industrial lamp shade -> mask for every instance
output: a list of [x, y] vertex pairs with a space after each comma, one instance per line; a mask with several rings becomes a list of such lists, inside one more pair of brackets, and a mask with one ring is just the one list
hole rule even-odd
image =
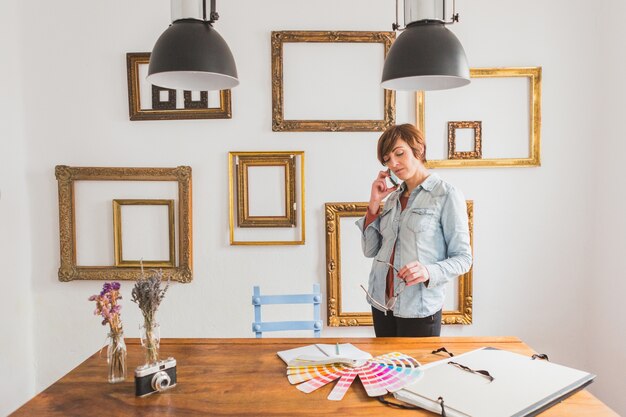
[[464, 49], [457, 38], [442, 22], [426, 21], [421, 21], [410, 24], [394, 43], [388, 52], [384, 65], [381, 85], [384, 89], [410, 91], [425, 90], [440, 90], [460, 87], [470, 83], [469, 67]]
[[232, 52], [224, 40], [209, 22], [195, 19], [182, 19], [174, 21], [171, 25], [158, 39], [152, 51], [149, 64], [147, 80], [151, 84], [166, 88], [196, 91], [205, 91], [231, 89], [239, 84], [236, 66]]

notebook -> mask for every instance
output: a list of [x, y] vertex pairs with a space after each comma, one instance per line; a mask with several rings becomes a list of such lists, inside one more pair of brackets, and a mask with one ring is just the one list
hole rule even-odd
[[[425, 365], [421, 368], [424, 372], [423, 377], [416, 382], [398, 391], [393, 395], [399, 400], [416, 405], [441, 415], [441, 406], [438, 400], [440, 396], [443, 400], [447, 417], [478, 417], [533, 416], [556, 404], [592, 382], [596, 375], [543, 360], [534, 360], [529, 357], [503, 350], [486, 347]], [[491, 382], [483, 375], [467, 371], [448, 363], [452, 361], [474, 370], [485, 370], [494, 378]]]
[[297, 366], [320, 365], [335, 363], [341, 363], [350, 366], [362, 366], [367, 360], [372, 358], [372, 355], [359, 349], [350, 343], [344, 344], [315, 344], [278, 352], [278, 356], [289, 366]]

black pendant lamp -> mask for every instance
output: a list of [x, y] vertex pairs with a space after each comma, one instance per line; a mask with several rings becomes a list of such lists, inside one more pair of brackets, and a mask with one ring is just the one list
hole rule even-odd
[[166, 88], [194, 91], [207, 91], [229, 89], [239, 85], [235, 61], [229, 47], [212, 25], [220, 17], [215, 10], [215, 0], [211, 0], [210, 20], [206, 20], [206, 0], [171, 0], [172, 16], [172, 23], [158, 39], [152, 51], [149, 64], [147, 80], [151, 84]]
[[458, 16], [453, 5], [452, 19], [446, 22], [446, 0], [404, 0], [404, 10], [405, 28], [399, 28], [397, 15], [398, 11], [398, 0], [396, 0], [396, 22], [393, 26], [393, 30], [403, 30], [388, 52], [384, 65], [381, 86], [386, 89], [395, 90], [412, 91], [423, 90], [423, 91], [448, 89], [460, 87], [470, 83], [469, 67], [464, 49], [457, 38], [445, 25], [458, 22]]

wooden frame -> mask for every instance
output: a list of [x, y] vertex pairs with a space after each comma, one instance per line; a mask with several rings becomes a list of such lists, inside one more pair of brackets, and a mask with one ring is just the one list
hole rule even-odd
[[[540, 166], [541, 118], [541, 89], [542, 67], [508, 67], [503, 68], [470, 68], [470, 78], [477, 78], [525, 77], [530, 80], [529, 105], [529, 158], [498, 158], [464, 159], [430, 160], [425, 164], [429, 168], [459, 168], [482, 167], [535, 167]], [[425, 93], [419, 90], [416, 94], [416, 125], [423, 133], [428, 144], [428, 138], [425, 123]]]
[[[113, 207], [114, 250], [115, 260], [115, 266], [121, 267], [125, 266], [134, 267], [141, 267], [141, 265], [148, 267], [175, 267], [176, 262], [175, 247], [175, 227], [174, 200], [156, 199], [116, 199], [112, 201]], [[169, 238], [168, 247], [169, 259], [165, 260], [127, 260], [123, 259], [123, 248], [122, 219], [121, 206], [128, 205], [136, 206], [140, 205], [145, 206], [154, 206], [163, 205], [168, 207], [168, 234]]]
[[195, 101], [191, 99], [191, 92], [184, 91], [185, 108], [180, 109], [176, 108], [176, 90], [168, 89], [153, 85], [153, 103], [155, 103], [155, 95], [160, 91], [167, 91], [169, 100], [163, 102], [156, 100], [158, 104], [151, 109], [141, 109], [140, 97], [139, 65], [149, 64], [150, 53], [127, 53], [127, 69], [129, 112], [130, 120], [134, 121], [149, 120], [171, 120], [194, 119], [232, 119], [231, 90], [220, 90], [220, 107], [208, 108], [208, 97], [207, 92], [201, 92], [200, 100]]
[[58, 271], [59, 280], [64, 282], [75, 280], [135, 280], [141, 276], [141, 270], [136, 267], [94, 266], [79, 266], [76, 262], [76, 236], [74, 186], [75, 181], [176, 181], [178, 185], [178, 227], [179, 231], [178, 242], [178, 267], [163, 267], [164, 278], [182, 282], [190, 282], [192, 278], [192, 199], [191, 168], [187, 166], [181, 166], [174, 168], [121, 168], [99, 167], [74, 167], [59, 165], [54, 169], [58, 185], [60, 236], [60, 256], [61, 264]]
[[390, 90], [384, 90], [384, 120], [284, 120], [283, 62], [283, 44], [291, 42], [342, 43], [382, 43], [384, 47], [384, 52], [386, 56], [395, 38], [395, 32], [320, 31], [274, 31], [272, 37], [272, 130], [278, 132], [293, 131], [297, 132], [310, 131], [382, 131], [395, 124], [395, 92]]
[[[305, 164], [304, 151], [275, 151], [271, 152], [229, 152], [228, 168], [229, 214], [229, 236], [231, 245], [303, 245], [305, 242], [306, 231], [305, 226]], [[300, 158], [300, 197], [301, 201], [300, 218], [300, 227], [301, 233], [299, 239], [291, 241], [285, 240], [279, 240], [275, 241], [263, 240], [243, 241], [235, 239], [235, 192], [234, 187], [236, 183], [234, 167], [238, 158], [250, 158], [262, 161], [274, 158], [278, 160], [282, 158], [289, 158], [294, 160], [296, 156]], [[294, 227], [296, 222], [298, 208], [295, 193], [296, 180], [295, 161], [294, 162], [294, 170], [290, 180], [294, 182], [294, 197], [293, 201], [296, 207], [292, 203], [291, 206], [294, 210]]]
[[[296, 212], [295, 207], [296, 203], [295, 168], [294, 154], [273, 154], [269, 153], [258, 155], [240, 155], [236, 156], [237, 173], [238, 227], [296, 227]], [[269, 167], [275, 166], [284, 167], [285, 173], [285, 180], [284, 184], [285, 198], [283, 205], [285, 212], [285, 216], [250, 216], [249, 182], [249, 167]]]
[[[341, 260], [341, 238], [340, 221], [342, 217], [360, 218], [366, 214], [368, 203], [362, 202], [355, 203], [325, 203], [326, 251], [327, 297], [328, 311], [328, 327], [355, 326], [369, 326], [373, 325], [371, 312], [351, 312], [347, 313], [342, 311]], [[442, 324], [472, 324], [473, 298], [473, 266], [467, 273], [459, 277], [457, 300], [458, 310], [443, 311], [442, 318]], [[467, 200], [467, 208], [471, 247], [473, 248], [473, 200]]]
[[[481, 159], [482, 157], [481, 141], [482, 129], [482, 123], [479, 121], [452, 121], [448, 123], [448, 159]], [[456, 129], [473, 129], [474, 133], [474, 150], [472, 151], [456, 152]]]

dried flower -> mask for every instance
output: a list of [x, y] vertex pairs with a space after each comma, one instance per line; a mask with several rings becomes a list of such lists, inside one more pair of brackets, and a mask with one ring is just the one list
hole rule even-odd
[[94, 315], [99, 315], [103, 317], [102, 325], [106, 325], [109, 324], [111, 332], [115, 334], [122, 332], [122, 324], [120, 316], [121, 305], [117, 302], [122, 299], [122, 297], [119, 291], [121, 286], [119, 282], [104, 283], [102, 291], [98, 294], [90, 296], [87, 300], [96, 302], [96, 308], [94, 311]]
[[165, 288], [161, 289], [161, 283], [163, 275], [162, 270], [151, 270], [154, 274], [147, 278], [143, 276], [137, 280], [133, 289], [131, 301], [135, 302], [143, 313], [145, 324], [150, 325], [154, 323], [154, 317], [159, 306], [164, 297], [166, 292], [169, 287], [169, 278]]

